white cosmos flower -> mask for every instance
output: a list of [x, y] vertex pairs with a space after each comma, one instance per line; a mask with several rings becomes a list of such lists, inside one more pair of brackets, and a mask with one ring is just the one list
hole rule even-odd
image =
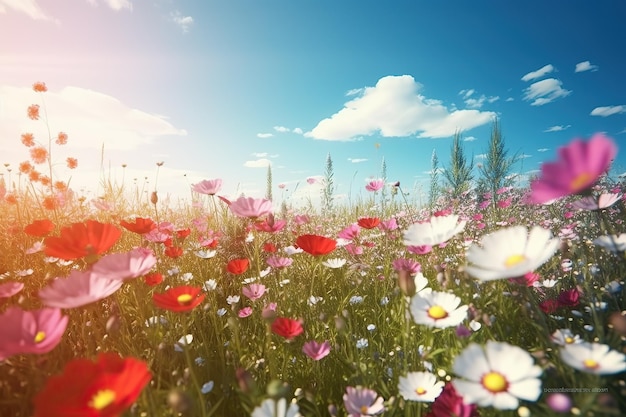
[[584, 342], [579, 335], [574, 335], [572, 330], [563, 328], [565, 329], [559, 329], [555, 331], [555, 332], [551, 334], [550, 338], [552, 342], [560, 346], [564, 346], [568, 344], [576, 344]]
[[552, 238], [551, 232], [538, 226], [534, 226], [529, 233], [524, 226], [515, 226], [502, 229], [481, 238], [481, 246], [474, 244], [468, 250], [466, 258], [469, 264], [465, 269], [468, 274], [482, 281], [519, 277], [533, 271], [547, 261], [555, 252], [560, 244], [560, 238]]
[[562, 360], [570, 366], [581, 371], [597, 375], [612, 374], [618, 373], [626, 370], [626, 355], [616, 350], [612, 350], [607, 344], [582, 342], [577, 344], [568, 344], [561, 348], [560, 353]]
[[459, 325], [467, 316], [468, 305], [459, 306], [461, 299], [454, 294], [443, 292], [432, 291], [430, 292], [419, 293], [412, 297], [410, 305], [410, 310], [414, 320], [418, 324], [424, 325], [437, 328], [444, 328]]
[[332, 269], [337, 269], [342, 267], [346, 264], [346, 260], [345, 259], [337, 258], [331, 258], [321, 263], [325, 266]]
[[260, 403], [262, 404], [256, 407], [252, 412], [251, 417], [301, 417], [298, 406], [295, 402], [290, 402], [287, 408], [287, 401], [284, 397], [277, 400], [269, 398]]
[[606, 235], [596, 238], [593, 242], [594, 245], [600, 246], [614, 253], [626, 251], [626, 233], [623, 233], [619, 235]]
[[438, 381], [434, 374], [427, 372], [410, 372], [404, 377], [399, 377], [398, 389], [401, 396], [407, 401], [432, 402], [441, 394], [444, 384], [442, 381]]
[[430, 221], [422, 223], [416, 223], [409, 226], [403, 235], [403, 241], [405, 246], [420, 246], [427, 245], [434, 246], [446, 242], [465, 228], [466, 221], [459, 222], [459, 215], [449, 215], [447, 216], [435, 216], [431, 217]]
[[532, 356], [526, 351], [518, 347], [502, 342], [488, 341], [485, 347], [472, 343], [456, 357], [453, 366], [454, 373], [464, 379], [454, 379], [453, 384], [466, 403], [474, 403], [481, 407], [492, 406], [497, 409], [514, 409], [518, 407], [519, 399], [530, 401], [536, 401], [542, 392], [540, 376], [542, 372], [541, 368], [534, 364]]

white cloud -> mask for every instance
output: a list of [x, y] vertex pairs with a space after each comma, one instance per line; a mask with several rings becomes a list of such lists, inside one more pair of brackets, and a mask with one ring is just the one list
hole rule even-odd
[[405, 137], [420, 132], [418, 138], [436, 138], [452, 136], [457, 130], [466, 131], [481, 125], [491, 122], [496, 115], [494, 112], [482, 112], [475, 110], [456, 110], [451, 112], [438, 100], [429, 99], [418, 93], [422, 86], [409, 75], [387, 76], [380, 79], [374, 87], [368, 87], [357, 97], [345, 103], [343, 108], [332, 116], [321, 121], [304, 136], [326, 140], [355, 140], [358, 136], [378, 133], [385, 137]]
[[178, 11], [174, 11], [176, 12], [171, 13], [171, 18], [174, 23], [180, 27], [183, 33], [188, 33], [190, 29], [194, 22], [193, 17], [189, 16], [184, 16]]
[[562, 131], [567, 129], [572, 126], [570, 125], [565, 125], [567, 126], [559, 125], [554, 125], [556, 126], [552, 126], [542, 132], [553, 132]]
[[509, 102], [514, 101], [514, 98], [510, 97], [509, 97], [504, 101]]
[[246, 161], [244, 164], [245, 167], [254, 168], [262, 168], [267, 167], [271, 165], [271, 161], [265, 158], [261, 158], [256, 160]]
[[475, 91], [474, 89], [470, 89], [466, 90], [465, 89], [458, 92], [460, 93], [458, 94], [463, 96], [463, 99], [467, 99], [472, 95], [473, 95]]
[[274, 126], [274, 130], [278, 132], [284, 133], [286, 132], [290, 132], [290, 129], [286, 127], [282, 126]]
[[535, 106], [539, 106], [547, 104], [559, 98], [569, 95], [572, 92], [563, 88], [560, 80], [553, 78], [549, 78], [534, 83], [524, 90], [524, 100], [531, 101], [531, 105]]
[[463, 137], [463, 141], [470, 142], [477, 140], [477, 138], [473, 136], [468, 136], [464, 138]]
[[349, 96], [356, 95], [362, 92], [364, 90], [361, 88], [356, 88], [358, 89], [353, 89], [349, 90], [344, 94], [347, 96]]
[[539, 152], [545, 152], [551, 149], [548, 148], [540, 148], [536, 150]]
[[605, 117], [616, 114], [625, 113], [626, 111], [626, 105], [619, 105], [615, 106], [611, 106], [597, 107], [593, 109], [590, 115], [595, 116], [600, 116]]
[[485, 154], [479, 154], [474, 156], [475, 159], [486, 159], [487, 157], [487, 155]]
[[294, 128], [292, 132], [298, 134], [303, 134], [303, 130], [300, 128]]
[[549, 64], [535, 71], [530, 72], [524, 75], [521, 79], [521, 80], [526, 82], [534, 79], [542, 77], [547, 74], [552, 72], [556, 69], [550, 64]]
[[253, 156], [257, 158], [263, 158], [268, 156], [268, 153], [266, 152], [253, 152], [252, 155]]
[[[131, 0], [99, 0], [107, 5], [110, 8], [116, 11], [119, 11], [123, 9], [127, 9], [132, 11], [133, 8]], [[86, 0], [93, 6], [98, 6], [98, 0]]]
[[353, 163], [359, 163], [368, 161], [368, 159], [366, 158], [347, 158], [348, 160], [349, 161]]
[[260, 138], [266, 138], [273, 137], [273, 134], [271, 133], [257, 133], [257, 135], [256, 136]]
[[44, 20], [59, 23], [56, 19], [46, 14], [36, 0], [0, 0], [0, 14], [6, 14], [8, 9], [16, 12], [25, 14], [29, 17], [35, 20]]
[[498, 100], [500, 96], [495, 96], [487, 97], [483, 94], [478, 98], [468, 98], [464, 100], [465, 103], [468, 108], [477, 109], [482, 107], [485, 102], [492, 103]]
[[518, 156], [519, 159], [523, 159], [530, 158], [533, 156], [529, 154], [522, 154]]
[[575, 71], [576, 73], [580, 72], [589, 71], [595, 71], [599, 70], [597, 65], [593, 65], [588, 61], [582, 61], [584, 62], [577, 63], [575, 67]]

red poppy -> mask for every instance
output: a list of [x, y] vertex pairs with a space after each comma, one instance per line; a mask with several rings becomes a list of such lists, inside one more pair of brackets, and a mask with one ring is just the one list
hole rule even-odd
[[45, 248], [44, 252], [48, 256], [55, 257], [66, 260], [72, 260], [81, 258], [90, 255], [99, 255], [105, 252], [113, 246], [121, 236], [121, 230], [110, 224], [105, 224], [92, 220], [88, 220], [83, 223], [75, 223], [69, 226], [62, 228], [59, 237], [54, 236], [48, 237], [44, 240]]
[[54, 223], [48, 219], [43, 219], [41, 220], [35, 220], [30, 224], [24, 227], [24, 232], [28, 235], [38, 237], [42, 237], [47, 235], [53, 231], [55, 227]]
[[294, 319], [279, 317], [274, 320], [271, 326], [272, 332], [288, 340], [291, 340], [304, 332], [303, 327], [300, 321]]
[[146, 218], [136, 217], [133, 222], [128, 222], [124, 220], [120, 221], [120, 225], [126, 229], [134, 233], [141, 234], [149, 233], [157, 227], [156, 223], [152, 219]]
[[204, 299], [206, 295], [201, 292], [201, 287], [186, 286], [172, 287], [163, 293], [155, 293], [152, 298], [155, 305], [163, 309], [176, 312], [185, 312], [190, 311], [200, 304]]
[[151, 379], [151, 374], [146, 363], [135, 358], [122, 358], [114, 353], [101, 353], [95, 362], [87, 359], [74, 359], [66, 365], [62, 374], [48, 378], [45, 387], [34, 397], [34, 417], [62, 417], [72, 415], [108, 417], [114, 417], [119, 416], [131, 406]]
[[163, 281], [163, 277], [162, 274], [158, 273], [149, 273], [151, 274], [146, 274], [144, 277], [144, 281], [147, 285], [152, 286], [158, 285], [159, 284]]
[[336, 247], [336, 241], [332, 239], [317, 235], [306, 234], [298, 237], [296, 241], [296, 245], [304, 251], [310, 254], [315, 256], [324, 255], [329, 253], [333, 251]]
[[176, 236], [177, 238], [182, 240], [189, 236], [191, 232], [190, 228], [185, 228], [187, 229], [180, 229], [175, 231]]
[[183, 255], [183, 249], [182, 247], [172, 246], [168, 246], [165, 250], [165, 255], [171, 258], [177, 258]]
[[245, 258], [241, 258], [243, 259], [234, 259], [228, 262], [227, 267], [228, 272], [229, 272], [236, 275], [244, 274], [242, 273], [246, 272], [249, 266], [249, 260]]
[[263, 245], [263, 250], [268, 253], [275, 253], [277, 250], [277, 246], [270, 242], [268, 242]]
[[363, 218], [358, 219], [358, 225], [363, 228], [368, 229], [372, 229], [376, 227], [380, 224], [380, 219], [376, 217], [371, 218], [367, 217], [363, 217]]

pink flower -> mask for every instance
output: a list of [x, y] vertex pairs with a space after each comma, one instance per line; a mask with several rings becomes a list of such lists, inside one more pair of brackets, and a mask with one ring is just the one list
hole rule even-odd
[[302, 225], [306, 224], [310, 222], [310, 218], [308, 215], [304, 214], [300, 215], [296, 215], [293, 220], [296, 225]]
[[348, 386], [346, 388], [346, 392], [343, 396], [344, 405], [350, 417], [359, 417], [375, 415], [382, 413], [385, 409], [384, 404], [384, 399], [378, 395], [377, 391], [362, 387], [354, 387]]
[[257, 218], [271, 213], [273, 209], [271, 201], [266, 199], [257, 199], [250, 197], [243, 197], [243, 196], [230, 203], [230, 209], [236, 216], [242, 217]]
[[24, 285], [23, 283], [13, 282], [7, 282], [3, 284], [0, 284], [0, 298], [8, 298], [18, 293], [23, 289]]
[[540, 204], [549, 202], [555, 199], [569, 195], [582, 193], [589, 190], [601, 175], [607, 171], [617, 152], [617, 145], [609, 138], [599, 133], [586, 142], [580, 139], [576, 139], [566, 146], [559, 148], [559, 158], [556, 162], [542, 163], [540, 178], [531, 182], [531, 194], [529, 198], [529, 202]]
[[432, 250], [432, 246], [430, 245], [420, 245], [418, 246], [407, 246], [406, 248], [408, 252], [414, 254], [419, 255], [423, 255], [431, 252]]
[[395, 218], [389, 218], [391, 219], [381, 221], [379, 225], [377, 226], [383, 231], [391, 231], [395, 230], [399, 227]]
[[239, 318], [243, 318], [247, 317], [251, 315], [253, 310], [252, 308], [248, 306], [249, 307], [245, 307], [238, 311], [238, 316]]
[[316, 361], [320, 360], [325, 357], [330, 353], [331, 348], [330, 343], [326, 341], [322, 343], [319, 343], [315, 341], [311, 341], [304, 343], [302, 350], [307, 356]]
[[267, 259], [267, 264], [273, 268], [279, 269], [284, 268], [285, 268], [291, 265], [293, 261], [291, 258], [285, 257], [272, 256]]
[[255, 301], [259, 299], [265, 294], [266, 288], [263, 284], [258, 284], [254, 283], [242, 288], [242, 294], [251, 300], [251, 301]]
[[60, 309], [54, 308], [47, 308], [30, 311], [25, 311], [18, 307], [12, 306], [0, 315], [0, 361], [14, 355], [29, 353], [41, 354], [49, 352], [57, 346], [67, 326], [69, 316], [63, 316]]
[[511, 205], [512, 201], [512, 199], [510, 198], [506, 198], [508, 199], [501, 200], [497, 202], [497, 206], [500, 208], [507, 208]]
[[149, 272], [157, 264], [157, 259], [149, 248], [137, 248], [125, 253], [118, 253], [107, 255], [102, 258], [93, 265], [92, 271], [107, 279], [118, 279], [122, 280], [140, 277]]
[[265, 319], [272, 319], [274, 318], [276, 314], [277, 305], [275, 302], [271, 302], [263, 308], [262, 313], [262, 317]]
[[119, 279], [110, 279], [104, 278], [99, 274], [92, 271], [84, 271], [72, 270], [67, 278], [63, 279], [59, 278], [55, 279], [52, 283], [39, 291], [39, 296], [45, 305], [52, 307], [63, 308], [69, 309], [79, 307], [98, 301], [107, 297], [114, 293], [123, 285], [124, 281]]
[[479, 414], [476, 404], [468, 404], [464, 402], [463, 398], [455, 389], [452, 383], [447, 383], [439, 396], [435, 400], [431, 407], [431, 411], [425, 417], [429, 417], [456, 416], [461, 417], [477, 417]]
[[394, 260], [392, 264], [393, 267], [396, 272], [403, 271], [407, 272], [411, 275], [414, 275], [421, 271], [421, 266], [419, 262], [413, 260], [411, 259], [399, 258]]
[[316, 178], [312, 177], [308, 177], [306, 181], [307, 181], [307, 183], [311, 185], [317, 182]]
[[378, 191], [384, 187], [384, 181], [381, 179], [376, 179], [371, 181], [366, 184], [365, 188], [367, 191], [374, 192]]
[[352, 240], [359, 236], [360, 230], [360, 226], [357, 224], [351, 224], [338, 233], [338, 237], [347, 240]]
[[222, 179], [213, 179], [209, 180], [204, 180], [192, 186], [193, 191], [202, 194], [210, 195], [214, 195], [221, 190], [222, 184]]
[[263, 231], [269, 233], [274, 233], [280, 231], [285, 227], [287, 222], [284, 220], [274, 220], [271, 213], [265, 221], [255, 223], [255, 228], [259, 231]]
[[592, 196], [588, 196], [584, 197], [579, 200], [573, 202], [572, 205], [575, 208], [592, 211], [593, 210], [605, 209], [610, 207], [620, 200], [622, 196], [620, 194], [610, 193], [604, 193], [599, 196], [597, 200]]

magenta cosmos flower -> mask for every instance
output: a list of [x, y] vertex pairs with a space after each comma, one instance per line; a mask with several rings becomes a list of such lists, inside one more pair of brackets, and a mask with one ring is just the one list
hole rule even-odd
[[123, 285], [124, 281], [120, 279], [108, 279], [93, 271], [81, 271], [73, 270], [68, 277], [64, 279], [58, 278], [49, 285], [39, 291], [39, 296], [45, 305], [52, 307], [63, 308], [69, 309], [79, 307], [98, 301], [107, 297], [114, 293]]
[[231, 211], [237, 216], [242, 217], [257, 218], [272, 213], [273, 208], [271, 201], [263, 198], [258, 199], [250, 197], [243, 197], [243, 196], [232, 202], [229, 206]]
[[222, 179], [212, 179], [210, 180], [204, 180], [192, 186], [192, 190], [201, 194], [214, 195], [221, 190], [222, 184]]
[[0, 284], [0, 298], [8, 298], [18, 293], [24, 288], [24, 284], [23, 283], [13, 282], [6, 282], [8, 283]]
[[135, 278], [142, 276], [149, 272], [157, 264], [157, 259], [152, 251], [147, 248], [137, 248], [125, 253], [119, 253], [107, 255], [102, 258], [92, 266], [92, 271], [107, 279], [117, 279], [121, 280]]
[[47, 308], [30, 311], [25, 311], [18, 307], [11, 306], [0, 317], [0, 361], [14, 355], [29, 353], [42, 354], [49, 352], [57, 346], [67, 326], [68, 317], [61, 314], [61, 310], [56, 308]]
[[590, 189], [601, 175], [607, 171], [617, 152], [617, 146], [610, 138], [598, 133], [586, 142], [580, 139], [576, 139], [566, 146], [562, 147], [558, 150], [559, 157], [557, 161], [542, 164], [540, 177], [531, 182], [531, 193], [529, 199], [531, 203], [542, 204], [561, 197], [582, 193]]

